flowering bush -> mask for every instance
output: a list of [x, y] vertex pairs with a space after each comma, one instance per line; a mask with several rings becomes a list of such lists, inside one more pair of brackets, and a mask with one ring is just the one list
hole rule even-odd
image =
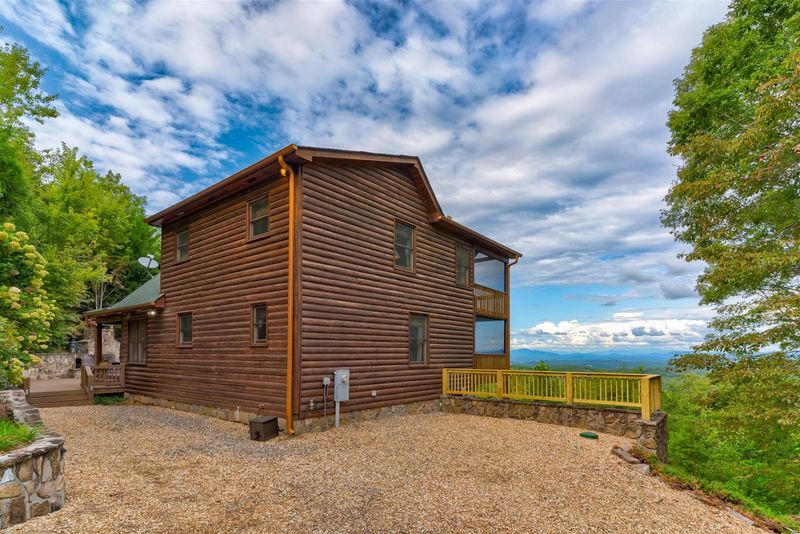
[[0, 386], [19, 385], [22, 381], [22, 371], [40, 362], [31, 352], [47, 348], [49, 327], [54, 315], [54, 307], [43, 288], [43, 280], [47, 274], [45, 261], [33, 245], [29, 244], [27, 233], [17, 230], [13, 223], [4, 223], [0, 230]]

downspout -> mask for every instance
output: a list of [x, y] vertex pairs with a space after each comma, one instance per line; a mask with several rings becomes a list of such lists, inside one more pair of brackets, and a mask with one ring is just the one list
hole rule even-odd
[[294, 320], [294, 283], [295, 261], [295, 216], [296, 212], [295, 205], [295, 175], [291, 166], [286, 163], [282, 154], [277, 157], [281, 170], [281, 175], [288, 178], [289, 200], [288, 251], [287, 274], [288, 279], [287, 314], [287, 371], [286, 394], [286, 431], [288, 435], [294, 435], [293, 420], [293, 372], [294, 338], [295, 325]]
[[505, 324], [505, 342], [507, 353], [506, 355], [508, 368], [510, 369], [511, 335], [511, 331], [510, 322], [511, 318], [510, 313], [510, 294], [511, 290], [510, 283], [510, 273], [511, 267], [517, 264], [519, 260], [519, 256], [515, 256], [506, 266], [504, 275], [506, 287], [507, 295], [505, 303], [505, 317], [506, 315]]

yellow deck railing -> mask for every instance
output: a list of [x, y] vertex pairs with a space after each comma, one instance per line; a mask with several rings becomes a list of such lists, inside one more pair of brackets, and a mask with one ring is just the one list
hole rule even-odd
[[653, 412], [661, 408], [661, 376], [655, 375], [611, 373], [531, 371], [456, 369], [444, 368], [442, 379], [442, 395], [455, 395], [522, 400], [538, 400], [570, 403], [640, 408], [643, 419], [650, 419]]

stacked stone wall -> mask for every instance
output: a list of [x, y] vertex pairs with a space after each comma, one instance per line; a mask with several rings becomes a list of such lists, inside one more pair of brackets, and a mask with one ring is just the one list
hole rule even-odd
[[65, 487], [64, 470], [65, 464], [64, 437], [41, 428], [41, 421], [37, 409], [27, 404], [24, 393], [20, 390], [0, 391], [0, 400], [17, 422], [40, 427], [40, 436], [32, 443], [24, 447], [0, 455], [0, 528], [5, 528], [60, 509], [65, 501]]
[[79, 353], [59, 352], [53, 353], [39, 353], [35, 354], [42, 362], [38, 365], [30, 369], [30, 379], [38, 379], [69, 378], [77, 376], [76, 365], [76, 358], [83, 356]]
[[642, 420], [638, 411], [615, 408], [606, 408], [538, 402], [526, 402], [503, 399], [482, 399], [450, 396], [441, 398], [442, 410], [449, 413], [460, 413], [485, 416], [532, 420], [544, 423], [573, 427], [625, 437], [635, 440], [638, 446], [648, 453], [656, 456], [663, 462], [667, 462], [667, 413], [657, 412], [648, 420]]
[[[647, 453], [655, 455], [663, 462], [667, 462], [667, 413], [656, 412], [649, 421], [641, 419], [639, 412], [634, 410], [534, 402], [522, 402], [503, 399], [482, 399], [466, 397], [445, 397], [436, 400], [394, 405], [367, 410], [343, 412], [340, 416], [340, 424], [344, 425], [362, 421], [400, 415], [442, 412], [522, 419], [595, 431], [630, 438]], [[199, 406], [147, 396], [126, 394], [134, 403], [166, 407], [243, 423], [247, 423], [255, 414], [242, 411]], [[332, 409], [325, 418], [319, 413], [295, 421], [295, 432], [299, 434], [325, 430], [334, 426]], [[285, 419], [278, 418], [280, 431], [285, 431]]]

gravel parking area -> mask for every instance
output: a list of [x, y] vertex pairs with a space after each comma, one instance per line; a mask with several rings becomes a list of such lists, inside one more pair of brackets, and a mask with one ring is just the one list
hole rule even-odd
[[341, 429], [260, 443], [248, 441], [246, 426], [161, 408], [134, 406], [93, 406], [41, 410], [46, 426], [67, 436], [67, 505], [60, 511], [10, 529], [27, 532], [493, 532], [762, 532], [634, 470], [609, 453], [623, 439], [602, 434], [597, 442], [580, 438], [576, 429], [508, 419], [442, 414], [404, 416], [350, 425]]

